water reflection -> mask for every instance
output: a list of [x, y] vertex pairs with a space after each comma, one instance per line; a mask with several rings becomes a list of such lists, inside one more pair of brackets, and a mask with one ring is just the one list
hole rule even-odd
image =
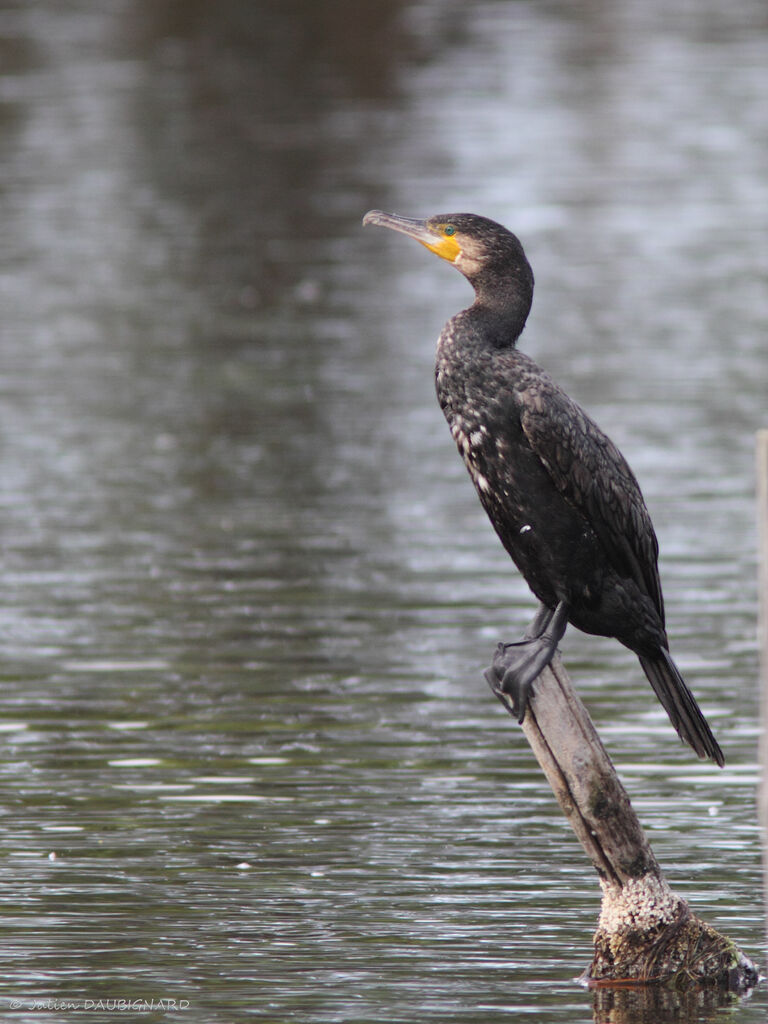
[[717, 1011], [733, 1007], [733, 998], [725, 994], [709, 990], [689, 991], [677, 991], [657, 988], [643, 989], [598, 989], [594, 995], [594, 1024], [654, 1024], [659, 1021], [672, 1020], [687, 1024], [691, 1022], [716, 1019]]
[[[40, 1020], [34, 998], [187, 997], [190, 1020], [303, 1017], [315, 1021], [533, 1016], [549, 1021], [589, 1021], [592, 997], [572, 983], [589, 959], [598, 888], [516, 733], [479, 676], [496, 641], [528, 620], [531, 597], [499, 554], [433, 403], [430, 340], [467, 295], [459, 276], [360, 230], [360, 214], [375, 205], [418, 215], [461, 206], [499, 217], [523, 235], [537, 274], [537, 300], [524, 343], [592, 411], [632, 458], [658, 525], [674, 649], [728, 752], [727, 776], [690, 762], [623, 650], [573, 635], [564, 649], [571, 671], [620, 767], [673, 884], [705, 918], [757, 957], [761, 939], [758, 850], [752, 795], [756, 730], [751, 435], [765, 415], [766, 143], [766, 19], [762, 4], [603, 4], [323, 3], [40, 2], [6, 5], [0, 19], [1, 423], [3, 484], [2, 890], [6, 996], [20, 998], [17, 1020]], [[640, 1019], [634, 993], [604, 994], [613, 1019]], [[682, 998], [658, 1013], [717, 1020], [717, 1009]], [[762, 1020], [765, 996], [758, 991], [739, 1017]]]

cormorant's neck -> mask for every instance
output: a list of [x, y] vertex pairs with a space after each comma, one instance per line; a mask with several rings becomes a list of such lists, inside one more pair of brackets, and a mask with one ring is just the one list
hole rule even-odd
[[475, 301], [469, 311], [473, 320], [481, 330], [485, 338], [496, 348], [513, 347], [523, 330], [532, 305], [533, 280], [503, 279], [497, 277], [487, 283], [481, 280], [472, 281], [476, 294]]

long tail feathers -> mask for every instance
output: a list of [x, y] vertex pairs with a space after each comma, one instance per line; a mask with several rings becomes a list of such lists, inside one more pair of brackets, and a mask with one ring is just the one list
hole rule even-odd
[[700, 758], [709, 758], [722, 768], [724, 764], [724, 756], [693, 695], [682, 678], [668, 652], [661, 648], [657, 657], [651, 658], [641, 656], [639, 660], [647, 677], [677, 732], [684, 741], [689, 744]]

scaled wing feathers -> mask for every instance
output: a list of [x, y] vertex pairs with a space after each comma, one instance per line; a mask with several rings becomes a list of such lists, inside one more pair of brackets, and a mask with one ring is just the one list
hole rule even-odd
[[586, 414], [550, 379], [540, 377], [528, 383], [520, 405], [522, 429], [531, 447], [549, 473], [556, 487], [589, 521], [617, 571], [633, 580], [654, 602], [664, 622], [664, 611], [657, 565], [658, 546], [654, 530], [637, 481], [620, 451]]

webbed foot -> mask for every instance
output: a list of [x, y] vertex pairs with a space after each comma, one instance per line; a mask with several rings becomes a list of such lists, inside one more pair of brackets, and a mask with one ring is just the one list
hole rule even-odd
[[510, 643], [500, 643], [497, 648], [492, 665], [484, 674], [492, 690], [507, 708], [512, 710], [519, 723], [523, 721], [533, 683], [540, 673], [551, 661], [567, 626], [568, 614], [567, 606], [561, 601], [554, 610], [541, 606], [531, 626], [521, 641]]

